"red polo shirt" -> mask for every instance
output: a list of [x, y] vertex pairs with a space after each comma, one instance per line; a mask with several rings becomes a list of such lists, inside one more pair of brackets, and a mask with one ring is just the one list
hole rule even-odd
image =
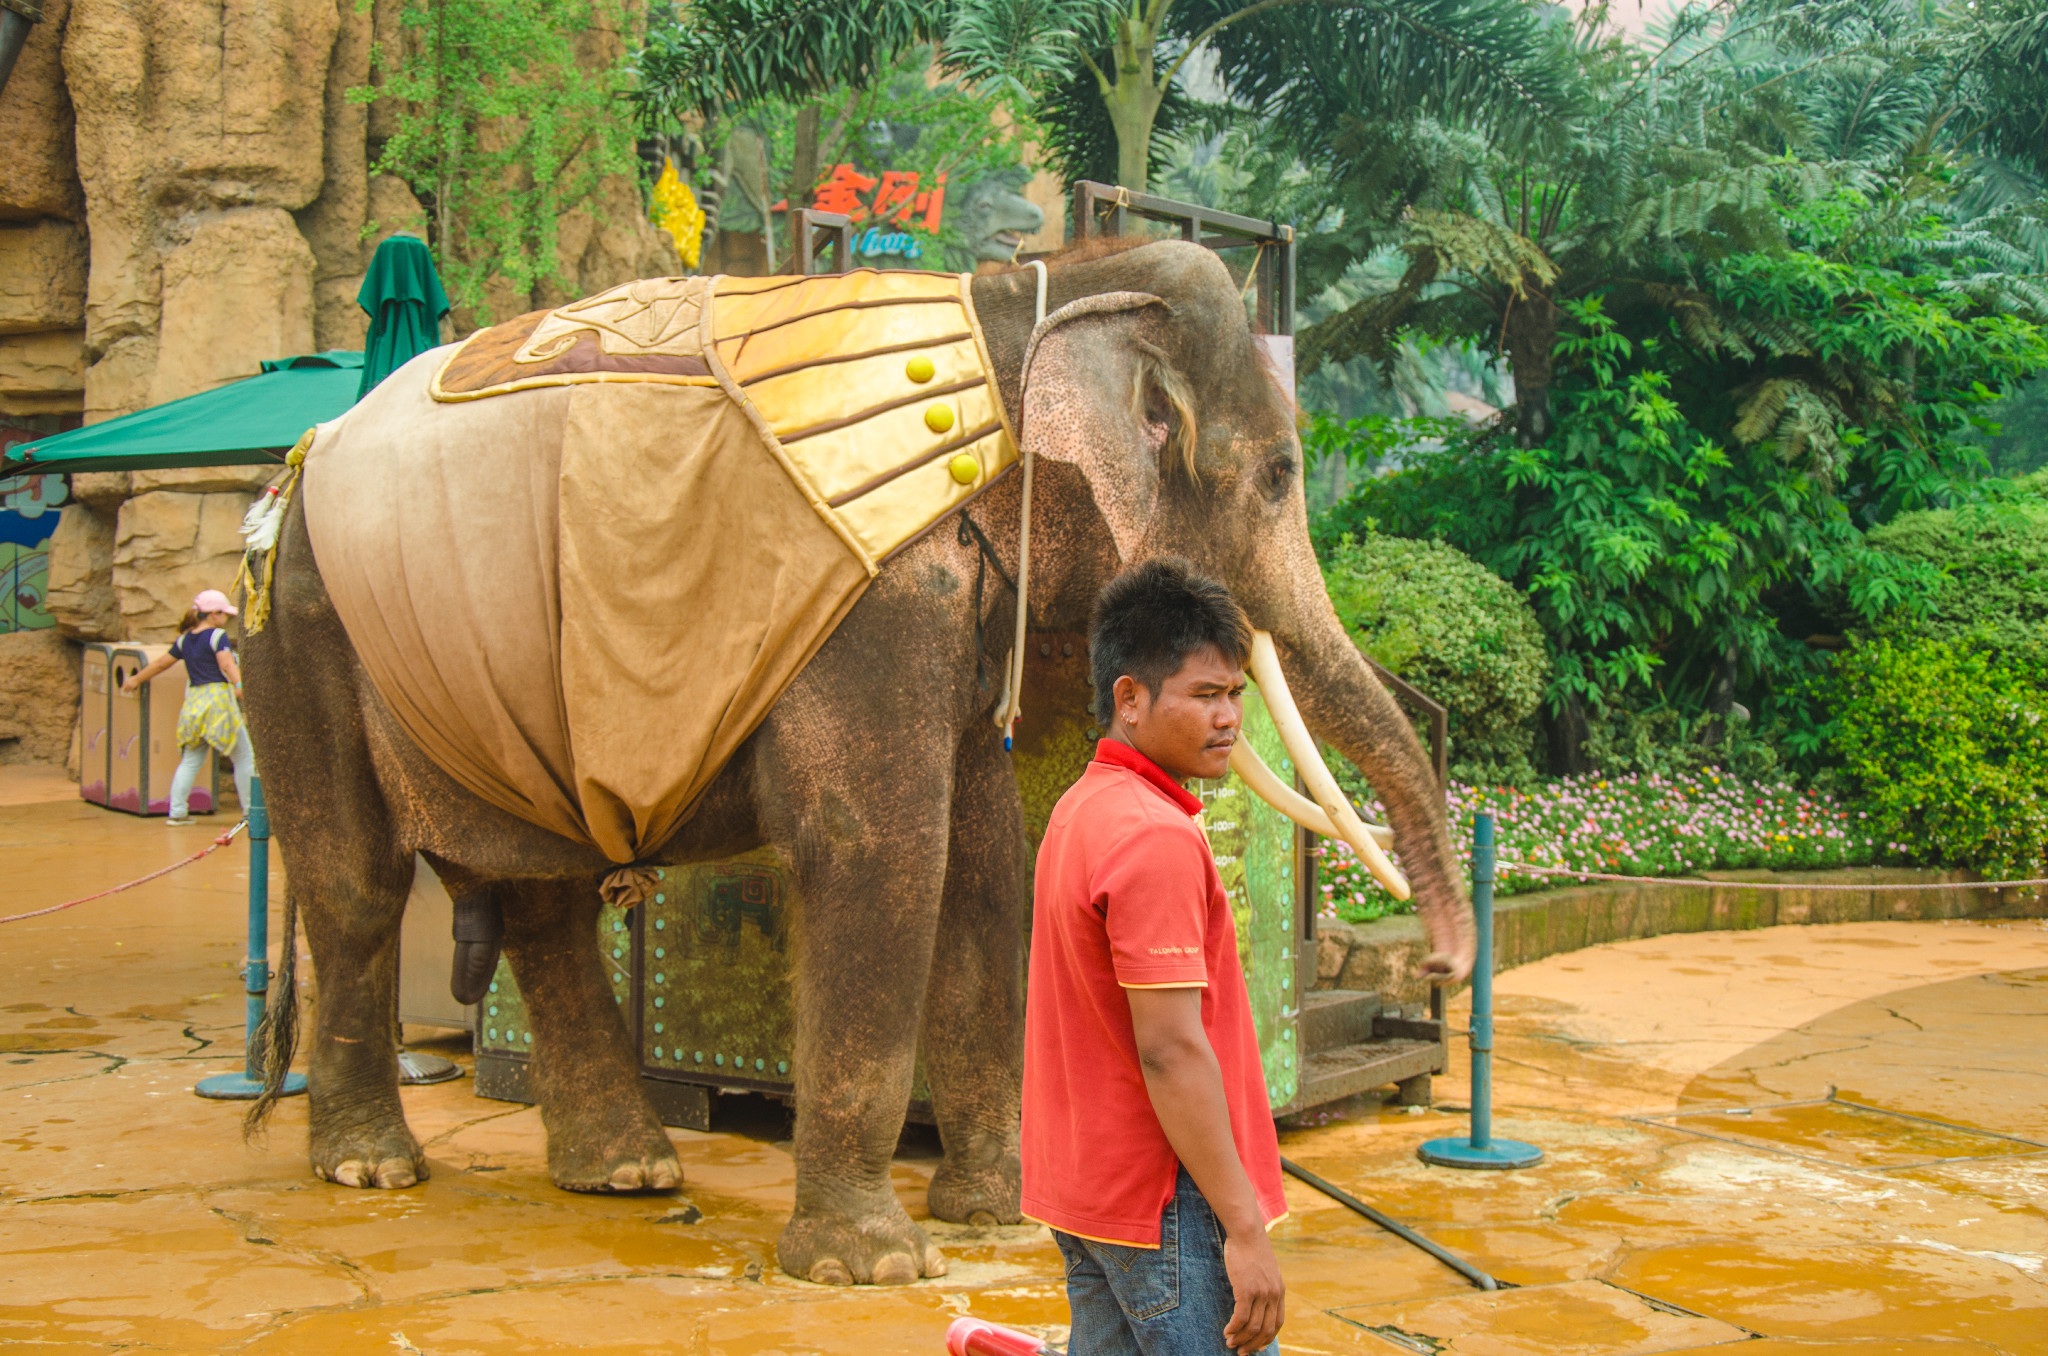
[[1269, 1226], [1286, 1212], [1275, 1132], [1230, 907], [1197, 816], [1201, 804], [1141, 753], [1106, 739], [1081, 778], [1060, 798], [1038, 853], [1028, 995], [1022, 1118], [1023, 1211], [1060, 1231], [1129, 1246], [1158, 1247], [1161, 1215], [1174, 1192], [1179, 1163], [1154, 1113], [1139, 1062], [1125, 987], [1202, 987], [1202, 1023], [1219, 1063], [1238, 1152]]

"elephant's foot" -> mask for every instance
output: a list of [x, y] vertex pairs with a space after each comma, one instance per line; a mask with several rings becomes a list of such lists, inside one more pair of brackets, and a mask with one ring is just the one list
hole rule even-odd
[[409, 1188], [431, 1176], [426, 1157], [401, 1118], [395, 1125], [349, 1131], [323, 1131], [316, 1126], [312, 1134], [310, 1157], [313, 1173], [322, 1180], [350, 1187], [390, 1189]]
[[974, 1168], [957, 1167], [951, 1158], [942, 1163], [929, 1185], [926, 1204], [934, 1219], [980, 1226], [1022, 1223], [1020, 1165], [1013, 1151], [998, 1166]]
[[548, 1146], [550, 1173], [556, 1185], [566, 1190], [584, 1192], [670, 1191], [682, 1185], [683, 1172], [671, 1142], [650, 1115], [647, 1124], [609, 1133], [550, 1132]]
[[798, 1210], [784, 1230], [777, 1247], [778, 1263], [788, 1275], [823, 1284], [841, 1285], [858, 1284], [895, 1285], [912, 1283], [922, 1277], [944, 1276], [947, 1268], [943, 1255], [904, 1211], [891, 1192], [885, 1190], [862, 1202], [865, 1207], [848, 1213]]

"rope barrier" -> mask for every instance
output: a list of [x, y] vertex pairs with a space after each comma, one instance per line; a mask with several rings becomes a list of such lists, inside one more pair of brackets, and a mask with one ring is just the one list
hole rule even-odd
[[247, 820], [243, 819], [213, 840], [211, 844], [184, 859], [139, 878], [72, 901], [25, 913], [0, 918], [0, 925], [55, 913], [131, 889], [195, 862], [229, 844], [246, 826]]
[[1497, 864], [1500, 870], [1595, 881], [1656, 884], [1681, 884], [1757, 890], [1798, 891], [1862, 892], [1874, 889], [1897, 890], [1993, 889], [2048, 886], [2048, 878], [2040, 879], [1988, 881], [1871, 883], [1861, 884], [1758, 882], [1681, 877], [1655, 877], [1601, 873], [1504, 861]]

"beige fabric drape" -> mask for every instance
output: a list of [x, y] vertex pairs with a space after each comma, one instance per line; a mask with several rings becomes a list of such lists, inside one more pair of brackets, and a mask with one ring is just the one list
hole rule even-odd
[[651, 279], [504, 324], [413, 360], [313, 439], [303, 464], [303, 507], [320, 572], [358, 655], [407, 734], [462, 785], [496, 806], [628, 864], [658, 849], [864, 590], [882, 559], [982, 490], [1015, 460], [963, 276], [865, 271], [815, 279]]
[[433, 403], [418, 364], [438, 364], [446, 353], [422, 355], [315, 440], [306, 460], [305, 510], [319, 568], [354, 646], [407, 733], [460, 783], [492, 804], [627, 863], [657, 849], [864, 589], [871, 576], [764, 448], [747, 416], [717, 388], [598, 385], [556, 387], [456, 405]]

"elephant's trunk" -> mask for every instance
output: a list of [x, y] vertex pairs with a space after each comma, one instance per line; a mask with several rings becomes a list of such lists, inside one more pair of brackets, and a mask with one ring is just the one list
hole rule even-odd
[[[1474, 961], [1476, 942], [1470, 907], [1449, 836], [1443, 794], [1415, 732], [1386, 689], [1376, 681], [1319, 587], [1302, 623], [1273, 637], [1278, 671], [1284, 671], [1278, 694], [1291, 692], [1310, 731], [1334, 745], [1364, 773], [1386, 805], [1393, 839], [1433, 949], [1423, 973], [1455, 980], [1466, 978]], [[1330, 807], [1326, 793], [1315, 797], [1341, 835], [1391, 890], [1394, 885], [1344, 825], [1350, 806]], [[1317, 780], [1307, 769], [1320, 766], [1311, 749], [1294, 755], [1313, 791]], [[1276, 694], [1260, 683], [1270, 707]], [[1364, 847], [1377, 847], [1361, 826]]]

